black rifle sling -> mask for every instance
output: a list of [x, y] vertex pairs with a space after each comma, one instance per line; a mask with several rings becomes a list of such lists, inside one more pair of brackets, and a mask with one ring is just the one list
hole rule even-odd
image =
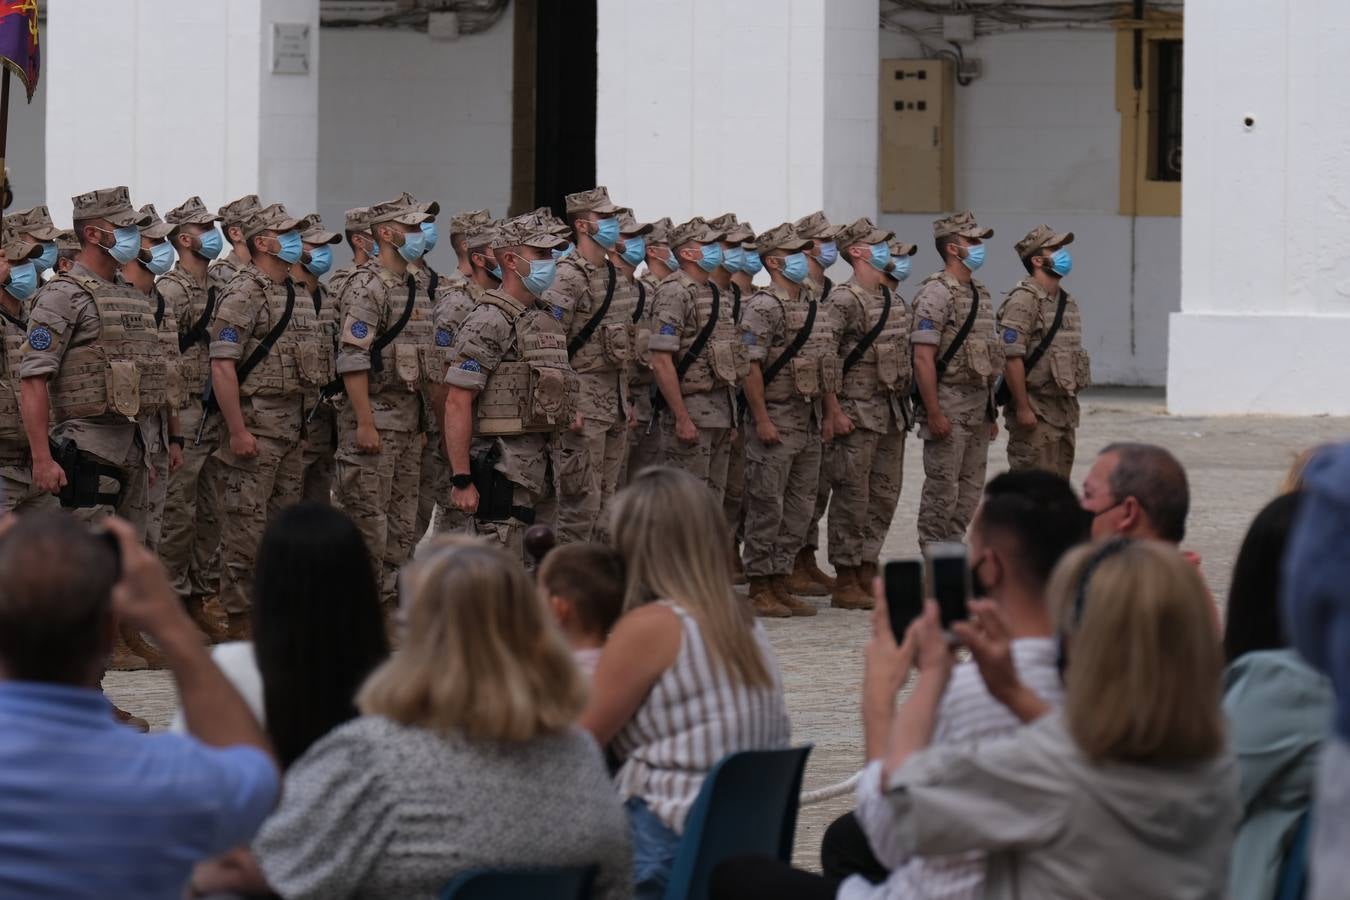
[[296, 293], [294, 282], [288, 278], [285, 283], [287, 295], [286, 306], [280, 319], [249, 356], [236, 368], [237, 382], [241, 387], [251, 372], [265, 359], [288, 326], [293, 314]]
[[641, 321], [645, 311], [646, 290], [644, 281], [637, 280], [636, 285], [638, 292], [638, 302], [632, 318], [632, 323], [637, 324]]
[[733, 296], [732, 316], [733, 322], [739, 324], [741, 319], [741, 306], [742, 294], [740, 288], [735, 282], [731, 282], [730, 286]]
[[410, 319], [414, 308], [416, 295], [416, 281], [412, 275], [408, 275], [406, 280], [407, 290], [407, 298], [404, 309], [401, 315], [389, 329], [372, 343], [370, 350], [370, 371], [377, 374], [383, 371], [382, 351], [397, 338]]
[[203, 314], [186, 333], [180, 335], [179, 341], [180, 353], [184, 352], [193, 344], [206, 337], [208, 325], [215, 310], [216, 297], [217, 291], [216, 287], [210, 287], [207, 292], [207, 301]]
[[605, 295], [601, 305], [572, 340], [568, 344], [567, 351], [569, 360], [587, 344], [600, 324], [607, 314], [612, 301], [616, 286], [616, 268], [607, 258], [606, 262], [607, 272], [607, 285]]
[[798, 354], [808, 339], [815, 320], [817, 309], [817, 302], [809, 301], [807, 318], [793, 340], [777, 358], [773, 363], [763, 370], [762, 375], [763, 384], [767, 387], [784, 367]]
[[706, 284], [712, 292], [712, 304], [710, 317], [699, 333], [686, 354], [678, 362], [676, 368], [677, 380], [682, 380], [684, 376], [703, 351], [711, 337], [720, 315], [720, 293], [715, 283], [710, 281]]
[[165, 311], [165, 300], [157, 287], [152, 291], [156, 299], [156, 309], [154, 315], [154, 321], [157, 329], [161, 326]]
[[970, 286], [972, 300], [972, 304], [970, 312], [948, 349], [936, 363], [936, 372], [939, 380], [966, 341], [973, 327], [979, 308], [979, 297], [978, 290], [972, 282]]
[[320, 315], [322, 312], [322, 288], [317, 286], [311, 291], [311, 295], [316, 315]]
[[1041, 359], [1047, 351], [1061, 327], [1067, 304], [1067, 293], [1061, 288], [1059, 292], [1057, 309], [1052, 325], [1038, 345], [1026, 359], [1024, 365], [1025, 373], [1029, 373]]
[[887, 324], [892, 304], [892, 297], [890, 291], [885, 285], [881, 285], [884, 301], [882, 310], [876, 323], [863, 337], [860, 341], [844, 360], [842, 367], [844, 373], [848, 372], [861, 361], [867, 350], [871, 348]]
[[428, 300], [434, 306], [436, 302], [435, 294], [438, 288], [440, 277], [438, 272], [428, 266], [429, 277], [428, 292]]

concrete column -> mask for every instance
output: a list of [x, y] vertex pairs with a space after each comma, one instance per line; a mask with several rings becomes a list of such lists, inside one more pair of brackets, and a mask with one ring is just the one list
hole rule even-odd
[[[316, 204], [319, 0], [231, 0], [227, 3], [186, 3], [176, 0], [49, 0], [46, 43], [56, 51], [45, 57], [43, 78], [48, 82], [46, 126], [46, 195], [56, 221], [69, 222], [69, 196], [97, 187], [128, 184], [134, 203], [155, 202], [162, 211], [197, 193], [212, 207], [249, 191], [285, 203], [298, 214], [312, 211]], [[309, 72], [301, 75], [271, 73], [274, 22], [306, 24], [310, 27]]]
[[838, 221], [876, 213], [878, 0], [646, 0], [598, 0], [597, 178], [619, 202], [633, 206], [640, 217], [670, 216], [675, 220], [732, 211], [762, 229], [821, 208]]
[[1350, 414], [1350, 394], [1344, 390], [1350, 334], [1350, 253], [1345, 252], [1350, 216], [1350, 96], [1340, 88], [1350, 77], [1350, 56], [1343, 51], [1350, 36], [1350, 7], [1334, 3], [1279, 0], [1275, 5], [1192, 0], [1186, 4], [1181, 312], [1171, 316], [1168, 370], [1168, 406], [1175, 414]]

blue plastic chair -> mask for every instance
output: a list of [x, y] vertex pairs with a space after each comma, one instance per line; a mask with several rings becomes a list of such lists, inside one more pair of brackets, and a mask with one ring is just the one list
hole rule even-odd
[[791, 860], [803, 773], [811, 745], [782, 750], [733, 753], [722, 759], [708, 775], [687, 818], [665, 894], [665, 900], [706, 900], [712, 868], [727, 858], [748, 854], [765, 854], [786, 862]]
[[440, 900], [590, 900], [593, 883], [598, 871], [598, 866], [572, 868], [504, 869], [476, 869], [465, 872], [453, 879], [441, 893]]
[[1287, 850], [1280, 874], [1275, 900], [1303, 900], [1307, 891], [1308, 851], [1310, 841], [1311, 823], [1310, 813], [1305, 812], [1300, 819], [1292, 841]]

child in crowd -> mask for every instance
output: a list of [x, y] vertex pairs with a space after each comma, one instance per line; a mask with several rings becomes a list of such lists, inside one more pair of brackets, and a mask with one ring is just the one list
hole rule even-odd
[[565, 545], [552, 550], [544, 559], [539, 570], [539, 585], [572, 650], [578, 667], [589, 677], [594, 673], [606, 638], [622, 612], [625, 582], [622, 563], [617, 554], [606, 545], [586, 542]]

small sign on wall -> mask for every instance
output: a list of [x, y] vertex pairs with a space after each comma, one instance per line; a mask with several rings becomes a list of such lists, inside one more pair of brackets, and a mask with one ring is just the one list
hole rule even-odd
[[271, 73], [276, 74], [288, 74], [307, 75], [310, 71], [311, 26], [307, 23], [273, 23], [272, 40], [273, 55]]

